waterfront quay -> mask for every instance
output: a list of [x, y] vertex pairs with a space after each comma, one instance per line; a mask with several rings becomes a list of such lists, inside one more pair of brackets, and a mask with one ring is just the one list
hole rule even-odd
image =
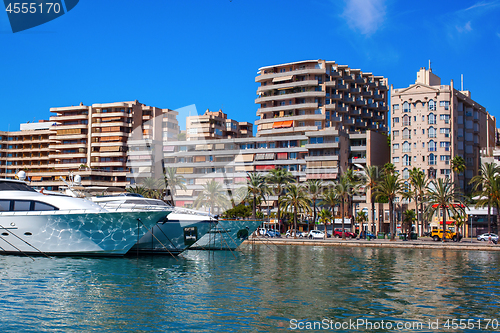
[[411, 240], [405, 241], [398, 239], [394, 241], [387, 239], [360, 240], [358, 239], [344, 240], [336, 238], [323, 239], [293, 238], [278, 238], [252, 237], [243, 243], [248, 245], [257, 244], [263, 244], [281, 246], [289, 245], [294, 246], [315, 246], [338, 247], [360, 247], [383, 248], [433, 249], [437, 249], [487, 251], [500, 251], [500, 245], [490, 244], [472, 239], [463, 239], [459, 242], [438, 242], [434, 241], [429, 237], [423, 237], [416, 240]]

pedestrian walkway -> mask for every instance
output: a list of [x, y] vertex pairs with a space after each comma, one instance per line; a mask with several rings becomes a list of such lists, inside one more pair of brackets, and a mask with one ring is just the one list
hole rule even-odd
[[336, 238], [330, 238], [326, 240], [322, 239], [292, 238], [277, 238], [251, 237], [242, 244], [256, 244], [261, 243], [277, 245], [289, 245], [312, 246], [332, 246], [355, 247], [395, 248], [437, 249], [465, 250], [488, 251], [500, 251], [500, 245], [490, 244], [486, 242], [481, 242], [476, 240], [464, 239], [459, 242], [448, 241], [444, 243], [440, 241], [437, 242], [428, 237], [425, 237], [414, 240], [405, 241], [398, 239], [394, 241], [387, 239], [361, 240], [356, 239], [348, 240], [344, 240]]

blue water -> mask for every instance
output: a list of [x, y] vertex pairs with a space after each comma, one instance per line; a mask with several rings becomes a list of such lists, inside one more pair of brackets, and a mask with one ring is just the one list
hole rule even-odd
[[[493, 252], [479, 252], [428, 250], [314, 247], [300, 246], [244, 245], [239, 252], [219, 251], [213, 252], [191, 251], [180, 257], [112, 258], [34, 258], [0, 256], [0, 332], [73, 332], [77, 331], [114, 332], [213, 332], [282, 331], [291, 329], [291, 320], [305, 324], [326, 319], [339, 322], [362, 319], [373, 322], [388, 321], [397, 322], [424, 323], [422, 331], [436, 332], [469, 331], [484, 331], [484, 329], [457, 330], [447, 329], [432, 330], [427, 327], [429, 320], [443, 323], [447, 319], [500, 319], [500, 273], [499, 268], [500, 254]], [[365, 327], [359, 327], [354, 331], [373, 331]], [[408, 328], [399, 331], [416, 331]]]

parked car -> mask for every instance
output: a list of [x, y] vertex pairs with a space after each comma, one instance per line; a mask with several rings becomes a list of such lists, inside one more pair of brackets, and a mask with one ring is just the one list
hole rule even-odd
[[367, 239], [376, 239], [376, 237], [373, 233], [369, 232], [366, 232], [366, 236], [362, 238]]
[[499, 236], [495, 234], [491, 233], [492, 234], [486, 233], [479, 235], [477, 237], [478, 242], [479, 241], [488, 241], [491, 234], [491, 240], [497, 244]]
[[[296, 232], [297, 236], [297, 237], [302, 238], [307, 236], [307, 234], [303, 232], [299, 231]], [[294, 232], [290, 230], [288, 230], [285, 235], [286, 238], [290, 237], [294, 237]]]
[[281, 235], [278, 231], [270, 229], [271, 230], [267, 230], [267, 233], [266, 231], [265, 237], [278, 238], [282, 237], [281, 236]]
[[[357, 235], [358, 234], [347, 231], [344, 231], [345, 235], [346, 238], [353, 239], [357, 237]], [[333, 236], [336, 238], [342, 238], [342, 230], [340, 229], [335, 229], [334, 232]]]
[[[454, 232], [449, 231], [451, 230], [446, 230], [446, 234], [445, 237], [446, 239], [450, 239], [454, 242], [460, 241], [462, 237], [461, 235]], [[434, 241], [440, 241], [443, 237], [443, 230], [441, 229], [435, 229], [431, 231], [431, 236]]]
[[308, 238], [311, 239], [324, 239], [325, 237], [325, 235], [323, 231], [317, 230], [311, 230], [307, 235]]

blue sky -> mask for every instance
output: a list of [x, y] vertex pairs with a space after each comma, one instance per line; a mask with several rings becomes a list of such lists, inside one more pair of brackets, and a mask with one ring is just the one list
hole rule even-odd
[[230, 117], [240, 121], [255, 121], [257, 106], [254, 102], [258, 85], [255, 80], [258, 67], [308, 59], [325, 59], [386, 77], [395, 88], [407, 87], [415, 81], [417, 71], [431, 60], [433, 70], [446, 85], [453, 79], [458, 88], [460, 84], [460, 75], [464, 73], [464, 87], [472, 92], [472, 97], [495, 116], [499, 116], [498, 97], [500, 66], [500, 1], [426, 1], [365, 0], [299, 1], [240, 0], [186, 1], [154, 0], [82, 0], [72, 11], [50, 22], [23, 32], [12, 34], [5, 11], [0, 12], [0, 96], [1, 130], [19, 130], [19, 123], [48, 118], [50, 107], [134, 100], [156, 107], [176, 109], [195, 104], [198, 111], [223, 109]]

